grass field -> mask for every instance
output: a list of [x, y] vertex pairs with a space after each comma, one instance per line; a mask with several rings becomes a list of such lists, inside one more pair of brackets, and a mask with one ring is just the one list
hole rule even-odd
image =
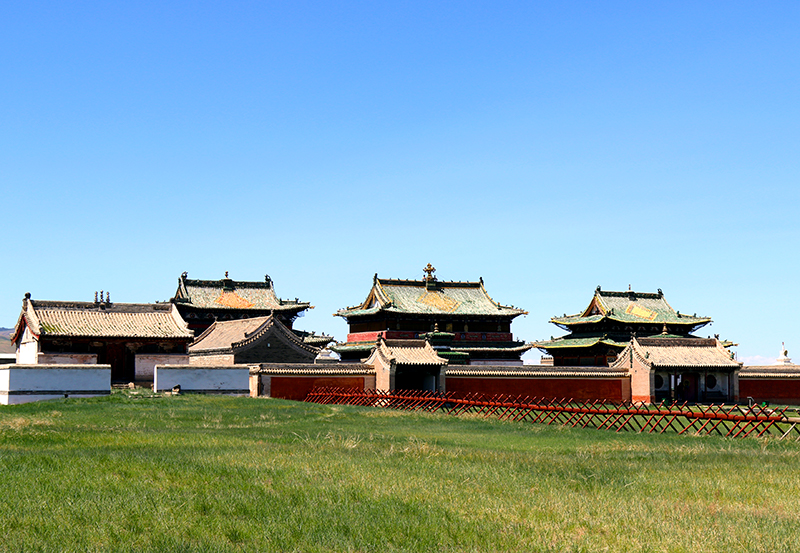
[[800, 443], [640, 435], [338, 406], [326, 406], [262, 399], [191, 396], [147, 397], [118, 393], [107, 399], [61, 400], [0, 408], [0, 551], [729, 551], [800, 552]]

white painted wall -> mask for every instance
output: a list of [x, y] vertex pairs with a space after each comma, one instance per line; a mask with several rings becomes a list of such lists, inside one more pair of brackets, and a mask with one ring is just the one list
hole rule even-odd
[[38, 347], [39, 343], [30, 331], [30, 329], [26, 328], [17, 350], [17, 355], [16, 362], [19, 364], [37, 364]]
[[89, 353], [39, 353], [38, 355], [37, 364], [47, 365], [97, 364], [97, 354]]
[[135, 354], [135, 381], [153, 381], [155, 374], [155, 365], [185, 365], [189, 363], [189, 358], [188, 354]]
[[0, 366], [0, 404], [6, 405], [53, 399], [66, 396], [73, 397], [92, 397], [110, 394], [111, 365], [29, 365], [15, 364]]
[[181, 385], [181, 392], [196, 392], [238, 394], [249, 395], [249, 366], [242, 366], [204, 367], [187, 365], [179, 366], [173, 366], [157, 365], [155, 368], [154, 391], [168, 391], [177, 385]]

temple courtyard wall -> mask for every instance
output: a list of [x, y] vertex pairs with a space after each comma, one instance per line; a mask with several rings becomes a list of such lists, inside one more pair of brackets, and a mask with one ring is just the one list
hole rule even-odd
[[111, 366], [103, 364], [55, 364], [49, 365], [9, 364], [0, 366], [0, 405], [11, 405], [67, 397], [92, 397], [109, 395], [111, 388]]
[[[263, 364], [228, 364], [213, 366], [183, 365], [156, 365], [154, 369], [154, 391], [170, 391], [178, 385], [182, 393], [215, 393], [302, 400], [314, 387], [340, 387], [364, 390], [376, 388], [376, 372], [373, 366], [360, 363], [267, 363]], [[474, 393], [501, 394], [591, 402], [596, 401], [623, 402], [632, 401], [631, 377], [627, 374], [604, 367], [554, 367], [529, 365], [522, 367], [492, 366], [452, 366], [445, 369], [444, 390], [448, 392], [463, 395]], [[16, 364], [0, 365], [0, 403], [5, 405], [65, 397], [89, 397], [109, 395], [111, 387], [110, 365], [91, 363], [60, 363], [56, 364]], [[789, 368], [765, 367], [745, 367], [739, 376], [740, 401], [767, 402], [773, 404], [800, 405], [800, 367]]]

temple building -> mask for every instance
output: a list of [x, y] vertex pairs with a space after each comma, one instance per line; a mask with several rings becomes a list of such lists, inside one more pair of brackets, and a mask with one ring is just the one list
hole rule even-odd
[[736, 402], [739, 398], [739, 373], [743, 364], [734, 359], [734, 355], [719, 339], [681, 338], [657, 336], [648, 338], [633, 337], [611, 365], [612, 369], [627, 370], [630, 378], [631, 401], [646, 403], [668, 402], [709, 403]]
[[376, 345], [371, 354], [364, 364], [374, 367], [376, 382], [376, 388], [387, 390], [411, 390], [444, 391], [445, 376], [444, 372], [449, 360], [442, 358], [427, 340], [387, 340], [381, 336], [377, 340]]
[[435, 269], [428, 263], [423, 280], [382, 279], [375, 275], [371, 289], [361, 304], [340, 310], [333, 315], [343, 317], [350, 327], [346, 343], [332, 346], [345, 362], [355, 362], [370, 356], [380, 338], [390, 343], [394, 340], [421, 340], [427, 338], [436, 345], [445, 337], [450, 347], [440, 347], [439, 357], [448, 359], [451, 364], [461, 363], [503, 365], [521, 365], [520, 355], [533, 346], [514, 339], [510, 329], [513, 318], [528, 313], [520, 308], [501, 305], [490, 297], [485, 288], [482, 277], [478, 282], [448, 282], [438, 280], [434, 274]]
[[189, 327], [198, 337], [216, 321], [226, 321], [252, 318], [273, 317], [284, 326], [294, 332], [301, 341], [310, 346], [321, 348], [333, 341], [333, 337], [292, 328], [295, 320], [303, 315], [306, 310], [315, 308], [308, 302], [303, 302], [298, 299], [286, 300], [277, 297], [272, 279], [266, 274], [264, 282], [242, 281], [235, 281], [229, 278], [227, 272], [222, 280], [202, 280], [190, 279], [185, 271], [178, 280], [178, 289], [171, 300]]
[[553, 366], [609, 366], [629, 343], [632, 337], [643, 337], [654, 336], [699, 339], [691, 333], [711, 322], [711, 318], [686, 315], [674, 310], [667, 302], [661, 290], [656, 293], [643, 293], [630, 290], [624, 292], [604, 291], [598, 286], [587, 308], [578, 314], [551, 318], [550, 322], [570, 333], [565, 336], [537, 342], [533, 345], [551, 356]]
[[188, 361], [187, 348], [194, 336], [180, 316], [175, 306], [169, 303], [144, 304], [112, 303], [107, 292], [104, 299], [102, 291], [92, 302], [47, 301], [33, 300], [29, 293], [25, 295], [21, 312], [11, 337], [16, 349], [16, 363], [25, 365], [84, 364], [107, 364], [111, 366], [111, 381], [116, 382], [152, 382], [154, 366], [158, 364], [180, 363]]
[[181, 316], [198, 336], [217, 320], [223, 321], [274, 315], [282, 324], [291, 329], [296, 318], [300, 317], [305, 310], [314, 308], [309, 302], [302, 302], [298, 300], [285, 300], [276, 296], [272, 279], [266, 274], [264, 282], [234, 281], [225, 272], [225, 278], [218, 280], [202, 280], [190, 279], [185, 271], [178, 279], [178, 289], [171, 301], [177, 308]]
[[189, 346], [190, 365], [227, 365], [251, 363], [313, 363], [322, 348], [308, 344], [294, 332], [283, 324], [278, 317], [270, 316], [226, 321], [216, 321]]

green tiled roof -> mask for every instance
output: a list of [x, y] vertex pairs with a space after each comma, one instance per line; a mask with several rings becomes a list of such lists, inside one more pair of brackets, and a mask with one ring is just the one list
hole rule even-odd
[[228, 309], [262, 311], [284, 311], [288, 310], [299, 311], [312, 308], [310, 303], [297, 300], [284, 300], [277, 297], [274, 290], [272, 280], [267, 277], [264, 282], [236, 281], [226, 278], [218, 280], [203, 280], [189, 279], [185, 273], [178, 279], [178, 288], [172, 302], [182, 306], [190, 306], [202, 309]]
[[657, 293], [645, 293], [630, 291], [623, 292], [603, 291], [598, 288], [590, 304], [584, 312], [572, 316], [552, 317], [551, 322], [563, 328], [567, 328], [573, 325], [597, 323], [606, 318], [624, 323], [639, 323], [672, 324], [694, 327], [700, 327], [711, 322], [711, 318], [685, 315], [675, 311], [667, 302], [660, 289]]
[[371, 342], [364, 342], [349, 344], [348, 343], [336, 344], [330, 346], [330, 349], [338, 353], [347, 352], [370, 352], [375, 346], [375, 341]]
[[430, 314], [435, 315], [464, 315], [497, 316], [512, 318], [527, 313], [524, 309], [502, 305], [492, 299], [485, 290], [482, 279], [478, 282], [459, 282], [380, 279], [375, 275], [373, 286], [364, 302], [356, 306], [339, 310], [335, 315], [346, 318], [373, 315], [379, 312], [420, 315]]
[[591, 347], [597, 344], [603, 344], [616, 347], [625, 347], [628, 342], [622, 342], [603, 336], [595, 336], [593, 337], [585, 337], [573, 338], [567, 337], [546, 341], [535, 342], [534, 346], [541, 349], [545, 349], [549, 350], [553, 349], [574, 348], [586, 348]]

